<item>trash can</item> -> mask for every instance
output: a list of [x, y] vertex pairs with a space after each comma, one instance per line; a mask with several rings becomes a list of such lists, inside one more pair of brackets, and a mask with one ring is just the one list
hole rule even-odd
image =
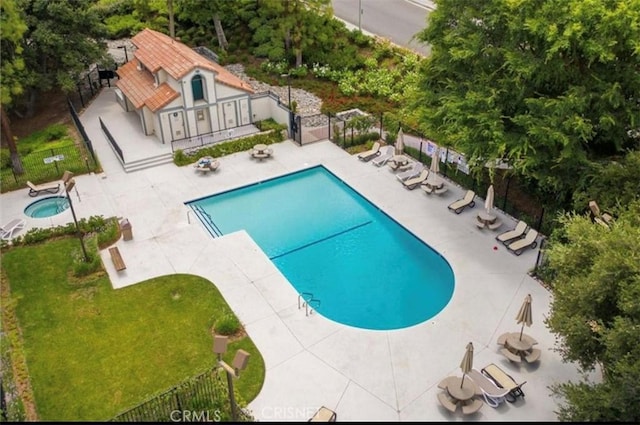
[[120, 221], [120, 229], [121, 231], [123, 236], [123, 240], [126, 241], [132, 240], [133, 236], [132, 235], [132, 228], [130, 223], [128, 219], [124, 219]]

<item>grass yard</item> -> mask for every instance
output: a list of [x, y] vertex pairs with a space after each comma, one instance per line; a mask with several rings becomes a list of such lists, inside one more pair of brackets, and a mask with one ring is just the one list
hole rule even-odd
[[[16, 312], [22, 332], [23, 345], [39, 418], [44, 421], [104, 421], [189, 378], [213, 367], [215, 360], [212, 350], [212, 326], [220, 316], [231, 311], [214, 284], [207, 280], [193, 275], [168, 275], [118, 290], [113, 289], [105, 272], [80, 282], [71, 276], [72, 256], [78, 252], [78, 241], [74, 238], [64, 238], [36, 245], [16, 247], [3, 253], [2, 265], [11, 287], [11, 298], [16, 301]], [[236, 383], [236, 390], [247, 403], [257, 396], [263, 384], [265, 372], [262, 356], [247, 335], [230, 343], [226, 360], [229, 364], [238, 348], [242, 348], [252, 354], [248, 366]]]

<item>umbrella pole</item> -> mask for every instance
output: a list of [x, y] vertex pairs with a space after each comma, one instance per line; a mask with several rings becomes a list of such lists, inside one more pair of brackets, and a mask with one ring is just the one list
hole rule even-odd
[[521, 328], [521, 330], [519, 340], [522, 340], [523, 331], [524, 327], [524, 321]]
[[463, 388], [464, 379], [466, 374], [463, 373], [463, 376], [461, 382], [460, 388]]

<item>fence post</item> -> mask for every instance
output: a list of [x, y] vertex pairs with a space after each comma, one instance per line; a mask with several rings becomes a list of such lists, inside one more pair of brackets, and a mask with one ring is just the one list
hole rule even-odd
[[508, 194], [509, 190], [510, 182], [513, 176], [514, 175], [509, 175], [506, 186], [503, 203], [502, 210], [502, 211], [506, 212], [506, 207]]
[[384, 139], [383, 138], [383, 116], [384, 112], [381, 112], [380, 115], [380, 140]]
[[540, 242], [540, 246], [537, 255], [536, 262], [534, 267], [533, 274], [536, 275], [539, 267], [540, 267], [541, 258], [543, 257], [543, 249], [546, 243], [546, 239], [545, 238], [541, 238]]
[[545, 209], [542, 206], [539, 218], [537, 224], [536, 228], [539, 232], [541, 231], [541, 227], [543, 219]]
[[328, 139], [331, 140], [331, 113], [329, 112], [327, 113], [328, 119]]

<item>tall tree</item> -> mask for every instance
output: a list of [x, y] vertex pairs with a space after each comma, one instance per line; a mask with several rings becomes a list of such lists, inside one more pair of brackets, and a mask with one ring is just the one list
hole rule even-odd
[[8, 147], [10, 152], [13, 170], [19, 174], [23, 173], [23, 169], [5, 106], [10, 106], [15, 98], [23, 92], [24, 78], [24, 62], [22, 56], [22, 50], [21, 40], [27, 27], [18, 10], [14, 0], [3, 0], [0, 4], [0, 46], [2, 53], [2, 62], [0, 72], [0, 119], [1, 123], [0, 130], [4, 142]]
[[81, 74], [87, 70], [91, 64], [109, 61], [106, 57], [106, 45], [103, 41], [107, 33], [105, 26], [100, 21], [96, 12], [92, 7], [94, 1], [88, 0], [18, 0], [18, 4], [22, 10], [28, 27], [23, 37], [24, 56], [28, 78], [25, 88], [28, 93], [27, 108], [29, 116], [33, 115], [37, 94], [56, 87], [68, 91], [74, 90]]
[[441, 0], [418, 38], [432, 46], [432, 53], [424, 65], [416, 106], [421, 112], [421, 120], [427, 134], [446, 144], [451, 144], [471, 158], [508, 158], [519, 172], [533, 178], [550, 192], [569, 193], [575, 178], [592, 158], [611, 155], [638, 145], [638, 133], [631, 131], [640, 128], [640, 0], [509, 0], [487, 0], [470, 2], [466, 0]]
[[563, 396], [567, 403], [559, 409], [559, 419], [565, 421], [594, 422], [640, 422], [640, 314], [640, 214], [640, 199], [627, 204], [620, 212], [610, 229], [591, 222], [586, 215], [566, 215], [561, 218], [562, 228], [553, 234], [547, 247], [547, 281], [554, 288], [550, 314], [545, 323], [560, 337], [558, 350], [565, 361], [575, 361], [587, 372], [599, 366], [603, 378], [595, 382], [565, 383], [554, 386], [554, 392]]
[[257, 49], [257, 54], [267, 56], [271, 59], [281, 58], [284, 50], [284, 57], [295, 57], [295, 67], [303, 65], [303, 52], [322, 42], [328, 36], [321, 29], [327, 25], [327, 21], [333, 14], [330, 0], [263, 0], [259, 2], [258, 15], [249, 25], [255, 30], [254, 39], [259, 45]]

